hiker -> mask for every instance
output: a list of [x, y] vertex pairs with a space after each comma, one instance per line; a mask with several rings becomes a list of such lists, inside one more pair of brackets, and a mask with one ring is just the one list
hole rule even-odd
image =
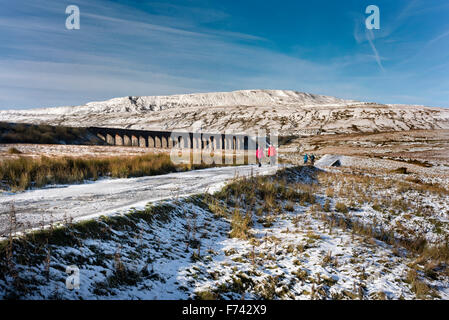
[[256, 152], [256, 156], [257, 162], [259, 167], [261, 167], [262, 164], [261, 163], [262, 158], [264, 157], [264, 153], [262, 148], [260, 147], [259, 147]]
[[304, 164], [307, 164], [308, 160], [308, 156], [306, 153], [304, 156]]
[[315, 157], [315, 156], [313, 153], [310, 157], [312, 167], [314, 165]]
[[276, 150], [274, 146], [270, 144], [269, 148], [268, 149], [268, 156], [270, 159], [270, 164], [272, 167], [275, 163]]

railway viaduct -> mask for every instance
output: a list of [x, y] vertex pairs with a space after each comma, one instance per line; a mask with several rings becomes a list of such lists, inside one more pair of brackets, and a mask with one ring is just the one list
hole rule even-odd
[[154, 131], [127, 129], [95, 127], [89, 127], [88, 130], [110, 145], [129, 146], [134, 146], [152, 148], [173, 149], [171, 148], [186, 149], [232, 150], [256, 150], [259, 144], [267, 141], [266, 137], [260, 137], [237, 134], [224, 134], [216, 133], [164, 131]]

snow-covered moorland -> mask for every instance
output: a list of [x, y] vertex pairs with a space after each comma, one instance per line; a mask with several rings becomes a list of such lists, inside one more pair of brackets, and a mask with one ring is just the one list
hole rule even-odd
[[256, 132], [261, 129], [278, 131], [282, 135], [308, 135], [307, 131], [314, 132], [318, 129], [324, 133], [376, 132], [399, 131], [414, 129], [449, 129], [449, 113], [448, 109], [406, 105], [389, 105], [351, 100], [288, 90], [240, 90], [229, 92], [217, 92], [162, 96], [121, 97], [105, 101], [91, 102], [81, 106], [72, 106], [23, 110], [10, 110], [0, 111], [0, 121], [19, 123], [46, 124], [62, 126], [96, 126], [120, 128], [167, 130], [183, 129], [192, 130], [200, 125], [205, 132]]
[[[17, 240], [2, 242], [0, 248], [0, 297], [5, 298], [46, 299], [187, 299], [191, 298], [252, 299], [449, 299], [449, 272], [447, 266], [449, 259], [448, 234], [449, 199], [447, 190], [436, 185], [406, 180], [401, 174], [367, 175], [334, 169], [331, 173], [309, 166], [283, 169], [273, 176], [243, 178], [235, 181], [212, 195], [207, 193], [176, 200], [170, 200], [147, 206], [145, 210], [131, 210], [128, 214], [103, 217], [70, 225], [65, 228], [41, 231]], [[80, 268], [80, 289], [70, 290], [65, 288], [66, 269], [70, 264]]]

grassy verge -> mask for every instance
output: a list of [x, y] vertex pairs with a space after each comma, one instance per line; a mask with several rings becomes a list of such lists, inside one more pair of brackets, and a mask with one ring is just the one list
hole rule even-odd
[[[36, 290], [36, 285], [42, 285], [51, 278], [51, 268], [64, 270], [65, 266], [55, 263], [56, 257], [68, 259], [68, 262], [83, 265], [91, 263], [100, 266], [106, 266], [113, 260], [112, 273], [107, 275], [105, 283], [97, 283], [96, 294], [102, 295], [105, 289], [125, 285], [134, 285], [145, 275], [144, 271], [137, 271], [129, 269], [123, 262], [119, 247], [114, 254], [104, 252], [104, 248], [97, 249], [86, 244], [85, 240], [92, 240], [123, 244], [130, 242], [134, 244], [133, 239], [142, 236], [144, 226], [149, 226], [154, 221], [168, 223], [173, 216], [180, 213], [174, 212], [175, 206], [168, 203], [162, 203], [155, 206], [148, 205], [142, 210], [131, 210], [126, 215], [112, 216], [103, 216], [95, 220], [88, 220], [75, 223], [68, 221], [62, 226], [52, 226], [48, 229], [42, 229], [28, 233], [19, 237], [13, 237], [14, 223], [12, 222], [11, 231], [8, 239], [0, 242], [0, 283], [9, 283], [2, 294], [8, 299], [17, 299]], [[62, 252], [57, 253], [58, 249], [70, 248], [74, 250], [84, 250], [88, 248], [95, 250], [95, 262], [81, 255], [72, 255]], [[25, 277], [27, 268], [37, 268], [42, 271], [40, 274], [41, 278], [30, 281]], [[14, 221], [14, 212], [13, 209], [10, 213], [10, 220]], [[135, 254], [137, 255], [143, 247], [137, 246]]]
[[3, 160], [0, 164], [0, 181], [14, 191], [18, 191], [28, 189], [32, 187], [41, 187], [49, 184], [62, 183], [75, 183], [90, 179], [95, 180], [102, 177], [124, 178], [157, 175], [166, 173], [211, 167], [213, 165], [200, 164], [196, 165], [186, 164], [175, 164], [170, 160], [170, 156], [166, 154], [148, 154], [148, 155], [129, 157], [92, 158], [88, 159], [69, 157], [57, 158], [42, 157], [38, 159], [23, 157], [16, 159]]

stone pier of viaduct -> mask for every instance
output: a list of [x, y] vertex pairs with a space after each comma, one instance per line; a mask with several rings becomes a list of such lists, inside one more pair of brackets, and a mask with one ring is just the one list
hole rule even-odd
[[260, 137], [237, 134], [230, 134], [208, 133], [199, 132], [195, 133], [189, 132], [163, 131], [154, 131], [127, 129], [93, 127], [89, 127], [88, 130], [110, 145], [129, 146], [134, 146], [150, 148], [173, 149], [171, 148], [188, 149], [232, 150], [257, 150], [259, 143], [266, 144], [267, 139], [264, 137]]

